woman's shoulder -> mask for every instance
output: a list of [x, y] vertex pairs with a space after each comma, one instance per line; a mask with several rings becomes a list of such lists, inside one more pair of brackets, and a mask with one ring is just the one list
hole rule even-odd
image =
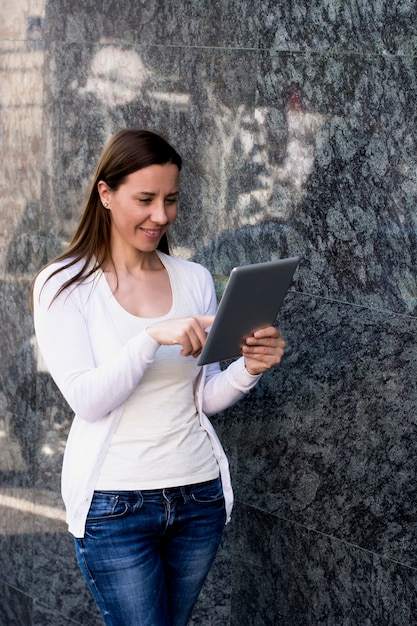
[[196, 262], [178, 257], [167, 255], [163, 253], [158, 253], [164, 265], [171, 265], [171, 267], [175, 267], [189, 276], [190, 278], [195, 276], [197, 278], [205, 277], [211, 279], [211, 275], [209, 271], [202, 265]]
[[80, 298], [85, 300], [91, 292], [91, 286], [95, 284], [94, 274], [84, 280], [79, 278], [86, 270], [88, 275], [88, 271], [83, 260], [69, 259], [59, 259], [50, 263], [42, 268], [35, 277], [33, 283], [33, 292], [34, 302], [46, 302], [50, 303], [62, 293], [64, 298], [71, 297]]
[[51, 279], [54, 278], [56, 283], [64, 283], [68, 280], [76, 276], [82, 269], [84, 264], [83, 260], [77, 261], [68, 257], [68, 259], [60, 259], [49, 263], [40, 270], [36, 275], [35, 282], [42, 284]]

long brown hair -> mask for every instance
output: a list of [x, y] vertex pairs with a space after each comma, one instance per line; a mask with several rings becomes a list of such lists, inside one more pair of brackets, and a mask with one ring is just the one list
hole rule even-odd
[[[113, 191], [117, 190], [129, 174], [155, 164], [162, 165], [173, 162], [181, 171], [182, 159], [175, 149], [161, 136], [151, 131], [136, 129], [124, 129], [115, 134], [106, 145], [100, 157], [79, 224], [72, 240], [66, 250], [47, 265], [57, 262], [68, 261], [52, 273], [49, 278], [83, 260], [82, 268], [61, 286], [55, 295], [55, 299], [63, 291], [72, 285], [81, 283], [107, 262], [113, 263], [110, 248], [111, 222], [109, 212], [102, 206], [97, 186], [99, 181], [104, 181]], [[169, 254], [169, 247], [167, 238], [165, 233], [158, 244], [158, 249]], [[33, 286], [37, 273], [31, 287], [31, 303], [33, 306]]]

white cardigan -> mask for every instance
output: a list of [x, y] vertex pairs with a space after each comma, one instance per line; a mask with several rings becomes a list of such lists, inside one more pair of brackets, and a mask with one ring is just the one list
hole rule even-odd
[[[75, 537], [84, 537], [86, 519], [100, 468], [123, 411], [124, 403], [140, 381], [160, 345], [144, 331], [124, 343], [110, 311], [116, 301], [101, 270], [81, 284], [66, 290], [51, 304], [52, 299], [61, 285], [80, 269], [79, 263], [44, 282], [59, 266], [54, 264], [44, 269], [36, 279], [34, 293], [34, 315], [35, 331], [41, 353], [54, 380], [75, 414], [65, 449], [62, 476], [62, 495], [66, 507], [69, 530]], [[207, 416], [223, 410], [237, 401], [254, 386], [260, 377], [250, 375], [244, 367], [244, 361], [241, 357], [222, 372], [217, 363], [203, 367], [196, 388], [196, 403], [202, 428], [208, 433], [219, 466], [226, 503], [227, 521], [229, 520], [233, 504], [233, 496], [227, 459], [217, 436]], [[157, 253], [169, 273], [180, 273], [195, 308], [194, 314], [215, 314], [216, 300], [213, 282], [209, 272], [198, 264]]]

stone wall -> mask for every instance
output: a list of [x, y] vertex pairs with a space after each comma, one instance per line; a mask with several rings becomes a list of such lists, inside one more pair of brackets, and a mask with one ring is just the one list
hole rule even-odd
[[416, 504], [416, 286], [417, 224], [416, 67], [417, 27], [414, 2], [385, 0], [174, 0], [3, 0], [0, 28], [0, 140], [1, 144], [0, 319], [2, 356], [0, 371], [0, 625], [98, 626], [101, 622], [76, 565], [59, 492], [59, 473], [71, 414], [48, 375], [36, 348], [28, 300], [30, 280], [39, 267], [61, 250], [73, 232], [99, 152], [110, 134], [128, 125], [162, 131], [184, 156], [180, 215], [171, 235], [174, 254], [201, 262], [213, 272], [219, 292], [232, 266], [299, 254], [301, 262], [279, 320], [288, 345], [284, 364], [267, 374], [247, 399], [214, 419], [230, 458], [236, 494], [235, 514], [193, 617], [193, 626], [410, 625], [417, 615]]

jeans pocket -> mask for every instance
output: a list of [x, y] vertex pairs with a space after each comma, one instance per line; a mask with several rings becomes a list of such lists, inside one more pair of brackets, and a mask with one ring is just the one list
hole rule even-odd
[[116, 493], [109, 493], [97, 491], [94, 493], [86, 521], [87, 525], [90, 524], [111, 519], [123, 517], [127, 512], [129, 508], [127, 503]]
[[218, 502], [222, 502], [224, 499], [223, 491], [221, 481], [219, 478], [206, 484], [201, 484], [195, 487], [192, 491], [191, 496], [194, 501], [201, 504], [213, 504]]

